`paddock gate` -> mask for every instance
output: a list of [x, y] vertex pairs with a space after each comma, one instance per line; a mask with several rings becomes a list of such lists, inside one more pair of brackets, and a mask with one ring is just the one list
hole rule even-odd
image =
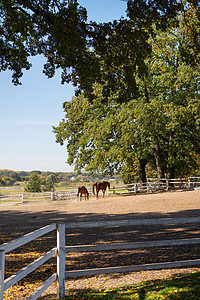
[[[89, 245], [69, 246], [65, 245], [65, 229], [67, 228], [71, 229], [82, 228], [113, 227], [149, 225], [161, 225], [199, 223], [200, 219], [199, 217], [193, 217], [189, 218], [170, 218], [148, 219], [124, 220], [111, 221], [79, 222], [63, 224], [54, 224], [46, 226], [0, 246], [0, 300], [3, 300], [5, 291], [44, 263], [52, 257], [56, 255], [57, 257], [57, 272], [50, 277], [29, 297], [27, 299], [31, 300], [36, 299], [55, 281], [57, 281], [58, 298], [61, 298], [65, 296], [65, 278], [73, 277], [114, 273], [139, 271], [144, 270], [153, 270], [200, 265], [200, 259], [168, 262], [123, 266], [90, 269], [67, 271], [65, 271], [65, 253], [76, 252], [93, 252], [105, 250], [112, 250], [133, 249], [155, 247], [162, 247], [167, 246], [200, 244], [200, 238], [199, 238], [147, 241], [142, 242], [116, 243]], [[4, 279], [5, 267], [5, 254], [25, 244], [54, 230], [57, 230], [57, 247], [53, 248], [45, 254], [7, 279]]]

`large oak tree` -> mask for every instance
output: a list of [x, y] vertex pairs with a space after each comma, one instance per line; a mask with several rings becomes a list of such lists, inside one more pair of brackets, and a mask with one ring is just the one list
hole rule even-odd
[[[123, 107], [131, 106], [132, 117], [131, 122], [124, 110], [125, 123], [129, 122], [130, 130], [126, 129], [132, 139], [127, 145], [122, 143], [124, 138], [122, 133], [113, 131], [108, 139], [112, 150], [110, 157], [116, 157], [116, 161], [110, 158], [104, 162], [104, 170], [119, 168], [135, 168], [134, 157], [139, 163], [139, 169], [142, 177], [145, 178], [144, 168], [147, 161], [152, 161], [152, 153], [158, 170], [160, 174], [166, 169], [166, 164], [171, 177], [178, 159], [174, 154], [184, 137], [192, 141], [188, 151], [198, 147], [198, 136], [190, 134], [198, 123], [198, 102], [196, 98], [199, 92], [193, 92], [192, 87], [196, 85], [195, 68], [199, 66], [200, 52], [199, 33], [199, 1], [195, 0], [183, 1], [167, 0], [157, 1], [127, 0], [127, 18], [99, 24], [94, 21], [88, 22], [86, 9], [80, 6], [76, 0], [61, 1], [55, 0], [0, 0], [0, 70], [13, 70], [13, 84], [19, 84], [24, 70], [31, 67], [29, 56], [42, 55], [47, 59], [44, 68], [44, 74], [50, 78], [55, 75], [56, 69], [60, 68], [62, 72], [61, 79], [62, 83], [72, 82], [80, 95], [86, 99], [90, 105], [96, 105], [96, 97], [99, 102], [99, 106], [106, 111], [112, 102], [111, 109], [119, 107], [119, 115], [123, 111]], [[174, 28], [175, 33], [181, 22], [185, 33], [184, 40], [179, 40], [179, 46], [178, 61], [182, 63], [177, 65], [173, 57], [169, 57], [164, 53], [152, 53], [156, 48], [152, 42], [156, 37], [157, 32], [167, 32], [168, 28]], [[166, 71], [154, 75], [152, 55], [157, 56], [155, 60], [160, 63], [164, 57], [162, 64]], [[105, 132], [107, 124], [104, 111], [97, 126]], [[182, 128], [178, 128], [179, 120], [189, 120], [183, 122], [185, 130], [179, 142], [174, 133], [182, 132]], [[81, 155], [77, 149], [79, 134], [73, 142], [69, 143], [69, 147], [79, 154], [78, 167]], [[155, 121], [153, 125], [145, 118], [146, 112], [155, 114]], [[94, 86], [101, 87], [101, 96], [97, 97], [94, 91]], [[104, 143], [101, 148], [99, 143], [99, 156], [102, 163]], [[122, 144], [126, 146], [120, 157], [117, 148]], [[91, 150], [91, 143], [83, 147], [87, 155]], [[164, 113], [168, 118], [168, 128], [162, 118]], [[187, 107], [191, 108], [187, 118], [185, 112]], [[189, 96], [184, 99], [186, 91], [189, 87]], [[118, 144], [116, 136], [121, 136]], [[169, 127], [172, 134], [168, 137]], [[187, 133], [188, 124], [192, 124]], [[97, 162], [93, 161], [93, 170]], [[180, 102], [178, 110], [176, 101]], [[188, 84], [184, 81], [188, 77]], [[157, 66], [155, 72], [161, 67]], [[186, 156], [185, 151], [181, 157]], [[168, 64], [165, 59], [169, 59]], [[83, 158], [87, 160], [87, 156]]]
[[[152, 36], [149, 42], [152, 46], [152, 53], [144, 62], [149, 71], [141, 76], [141, 71], [134, 73], [137, 87], [137, 97], [129, 93], [130, 99], [122, 104], [116, 101], [126, 88], [124, 81], [125, 72], [123, 68], [118, 70], [118, 86], [114, 93], [108, 97], [105, 104], [102, 85], [96, 84], [93, 90], [94, 98], [92, 102], [84, 94], [73, 98], [71, 102], [64, 103], [65, 118], [55, 130], [57, 142], [63, 144], [66, 139], [69, 158], [67, 163], [74, 163], [76, 170], [86, 169], [91, 172], [100, 171], [108, 174], [121, 173], [126, 180], [132, 180], [134, 174], [139, 174], [140, 181], [146, 181], [145, 167], [147, 163], [157, 170], [157, 176], [172, 178], [176, 175], [188, 175], [191, 169], [195, 164], [195, 153], [199, 153], [200, 148], [199, 123], [200, 112], [199, 91], [199, 65], [189, 65], [183, 60], [181, 55], [182, 47], [188, 48], [188, 38], [183, 18], [179, 28], [171, 28], [164, 32], [158, 30], [157, 34]], [[130, 70], [133, 62], [129, 56]]]

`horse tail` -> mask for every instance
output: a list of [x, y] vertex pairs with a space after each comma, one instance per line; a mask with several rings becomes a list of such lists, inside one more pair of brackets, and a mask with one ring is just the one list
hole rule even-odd
[[77, 197], [79, 197], [80, 189], [80, 187], [78, 187]]
[[95, 188], [96, 184], [97, 183], [93, 184], [93, 195], [95, 195]]

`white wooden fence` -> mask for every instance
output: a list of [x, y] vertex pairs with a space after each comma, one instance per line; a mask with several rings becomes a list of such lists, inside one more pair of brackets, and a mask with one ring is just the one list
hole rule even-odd
[[[196, 187], [200, 186], [200, 177], [192, 177], [190, 178], [168, 179], [147, 178], [149, 180], [145, 183], [134, 183], [130, 184], [113, 186], [112, 185], [110, 189], [107, 189], [106, 194], [109, 195], [116, 194], [135, 193], [135, 194], [143, 192], [153, 192], [161, 190], [169, 190], [172, 184], [174, 188], [180, 189], [185, 188], [192, 189]], [[70, 190], [56, 191], [51, 193], [51, 200], [64, 200], [68, 199], [69, 200], [78, 199], [77, 196], [77, 190], [71, 189]], [[93, 195], [91, 187], [85, 186], [88, 190], [89, 194], [89, 197]]]
[[[153, 270], [171, 268], [185, 267], [189, 266], [200, 265], [200, 259], [170, 262], [137, 265], [100, 268], [79, 270], [67, 271], [65, 273], [65, 253], [74, 252], [92, 252], [106, 250], [113, 250], [132, 249], [152, 247], [160, 247], [167, 246], [200, 244], [200, 238], [186, 239], [163, 240], [127, 243], [121, 243], [93, 245], [65, 246], [65, 228], [72, 229], [78, 228], [117, 227], [125, 226], [154, 225], [184, 224], [189, 223], [200, 223], [200, 218], [196, 217], [192, 217], [190, 218], [172, 218], [150, 219], [127, 220], [107, 221], [81, 222], [62, 224], [55, 224], [49, 225], [10, 242], [7, 243], [0, 246], [0, 300], [3, 300], [4, 291], [19, 281], [55, 255], [57, 255], [57, 272], [47, 279], [28, 299], [31, 300], [36, 299], [57, 279], [58, 291], [58, 297], [60, 298], [65, 297], [65, 278], [77, 276], [83, 276], [103, 274], [125, 272], [129, 272], [145, 270]], [[15, 274], [5, 280], [4, 278], [5, 268], [5, 253], [9, 252], [27, 243], [56, 229], [57, 229], [57, 247], [53, 248], [38, 259], [22, 269]]]
[[127, 193], [134, 192], [135, 194], [143, 192], [153, 192], [161, 190], [169, 190], [173, 185], [173, 188], [177, 189], [181, 189], [186, 188], [190, 190], [195, 188], [199, 188], [200, 186], [200, 177], [190, 177], [188, 178], [168, 179], [162, 178], [164, 179], [152, 178], [148, 178], [146, 183], [135, 183], [123, 185], [113, 186], [111, 188], [108, 192], [108, 194], [122, 194]]
[[[182, 239], [150, 241], [141, 242], [105, 244], [97, 245], [66, 246], [65, 249], [66, 252], [91, 252], [107, 250], [112, 250], [133, 249], [142, 248], [167, 246], [200, 244], [200, 238], [194, 238], [192, 239]], [[145, 270], [154, 270], [170, 268], [191, 266], [196, 265], [200, 265], [200, 258], [195, 260], [191, 260], [171, 262], [156, 263], [152, 264], [147, 264], [128, 266], [122, 266], [114, 267], [100, 268], [70, 271], [66, 271], [66, 277], [79, 276], [83, 276], [103, 274], [125, 272], [129, 272]], [[200, 218], [196, 217], [191, 218], [173, 218], [151, 219], [125, 220], [112, 221], [108, 221], [100, 222], [102, 221], [72, 223], [66, 224], [66, 228], [89, 228], [123, 226], [156, 225], [162, 225], [192, 223], [200, 223]]]
[[[65, 275], [65, 224], [52, 224], [18, 238], [10, 242], [4, 244], [0, 246], [0, 300], [3, 300], [5, 291], [12, 286], [39, 267], [51, 258], [56, 255], [57, 257], [57, 272], [50, 277], [29, 297], [26, 299], [32, 300], [37, 299], [56, 279], [58, 286], [58, 297], [64, 297]], [[13, 275], [6, 279], [4, 279], [5, 269], [5, 254], [17, 248], [50, 232], [56, 230], [57, 228], [57, 247], [53, 248], [42, 256], [27, 266], [23, 268]]]
[[7, 192], [9, 193], [2, 193], [0, 196], [0, 202], [5, 203], [13, 202], [14, 203], [23, 203], [29, 201], [36, 201], [47, 200], [51, 200], [51, 192], [33, 193], [11, 193]]
[[[178, 189], [186, 188], [190, 190], [197, 188], [200, 188], [200, 177], [188, 177], [190, 178], [169, 179], [148, 178], [147, 183], [135, 183], [123, 185], [111, 186], [110, 190], [107, 190], [106, 194], [109, 195], [116, 194], [135, 193], [135, 194], [143, 192], [153, 192], [161, 190], [169, 190], [171, 186]], [[66, 190], [57, 190], [53, 192], [33, 193], [21, 193], [17, 194], [9, 193], [4, 193], [0, 194], [0, 202], [5, 203], [12, 202], [23, 203], [29, 201], [57, 200], [61, 200], [78, 201], [77, 193], [77, 189], [68, 189]], [[93, 195], [91, 186], [87, 187], [89, 193], [89, 197]]]
[[189, 177], [188, 179], [188, 183], [189, 189], [198, 188], [200, 187], [200, 177]]

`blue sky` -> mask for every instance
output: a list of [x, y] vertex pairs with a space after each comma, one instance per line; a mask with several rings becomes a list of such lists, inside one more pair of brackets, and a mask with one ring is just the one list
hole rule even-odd
[[[33, 66], [29, 71], [25, 71], [21, 80], [22, 86], [14, 86], [11, 81], [11, 71], [0, 72], [0, 169], [22, 170], [29, 171], [33, 170], [50, 171], [60, 171], [64, 172], [73, 171], [73, 166], [70, 166], [66, 163], [67, 157], [66, 145], [61, 146], [55, 142], [55, 136], [52, 132], [52, 126], [58, 125], [61, 120], [64, 116], [62, 105], [63, 101], [70, 101], [74, 93], [74, 89], [72, 85], [68, 84], [60, 85], [60, 72], [57, 73], [55, 77], [48, 80], [42, 72], [44, 60], [40, 57], [36, 57], [31, 59]], [[88, 20], [92, 19], [101, 22], [111, 21], [120, 18], [123, 14], [125, 17], [126, 2], [119, 0], [101, 0], [97, 1], [91, 0], [79, 0], [80, 5], [87, 8], [88, 14]]]

